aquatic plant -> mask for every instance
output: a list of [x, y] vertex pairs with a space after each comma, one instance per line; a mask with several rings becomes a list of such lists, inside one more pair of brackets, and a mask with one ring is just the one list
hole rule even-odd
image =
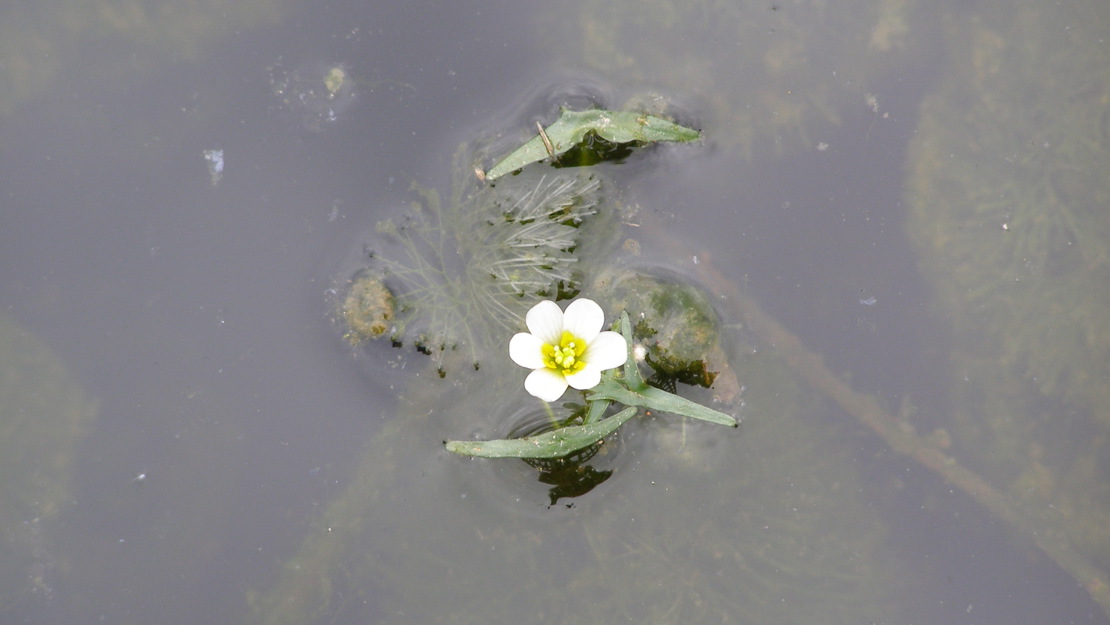
[[[613, 145], [630, 150], [661, 141], [691, 142], [701, 137], [698, 131], [640, 112], [593, 109], [575, 111], [562, 107], [559, 118], [545, 130], [537, 121], [538, 133], [502, 159], [488, 172], [462, 164], [465, 159], [482, 160], [464, 149], [456, 155], [456, 177], [450, 200], [444, 204], [435, 190], [413, 187], [421, 199], [403, 220], [379, 222], [378, 229], [394, 243], [396, 249], [373, 251], [370, 270], [354, 277], [340, 311], [347, 324], [346, 337], [353, 343], [388, 334], [396, 345], [410, 341], [421, 352], [435, 355], [443, 376], [444, 352], [466, 346], [476, 368], [481, 350], [492, 346], [496, 335], [517, 330], [526, 311], [542, 299], [557, 300], [575, 296], [591, 278], [591, 269], [613, 252], [612, 239], [617, 230], [618, 210], [599, 211], [601, 181], [597, 174], [580, 166], [597, 163], [612, 155]], [[554, 167], [537, 164], [549, 157]], [[573, 151], [573, 160], [559, 157]]]
[[[664, 275], [619, 269], [603, 272], [593, 287], [604, 293], [606, 305], [616, 309], [636, 311], [632, 334], [636, 349], [642, 351], [641, 358], [651, 371], [649, 383], [674, 393], [679, 383], [709, 388], [717, 381], [719, 373], [728, 369], [728, 362], [719, 348], [720, 332], [717, 315], [705, 292], [695, 284], [676, 275]], [[715, 387], [717, 396], [732, 399], [739, 393], [737, 388]], [[722, 380], [727, 384], [732, 376], [725, 375]]]
[[[563, 107], [559, 119], [546, 128], [537, 122], [538, 135], [495, 164], [489, 172], [477, 171], [480, 179], [490, 181], [522, 168], [529, 164], [549, 158], [556, 162], [569, 151], [592, 145], [594, 139], [618, 146], [629, 144], [643, 145], [662, 141], [691, 142], [700, 138], [700, 132], [652, 115], [635, 111], [613, 111], [598, 109], [579, 111], [570, 110]], [[587, 164], [595, 164], [597, 160], [590, 160]]]
[[[601, 182], [594, 174], [577, 171], [550, 170], [542, 172], [529, 172], [474, 190], [470, 181], [458, 181], [451, 200], [445, 207], [435, 191], [416, 188], [422, 200], [403, 221], [384, 220], [378, 228], [396, 247], [372, 252], [370, 270], [389, 290], [392, 303], [387, 333], [395, 343], [413, 343], [420, 351], [434, 355], [442, 368], [444, 352], [464, 346], [476, 367], [482, 350], [491, 346], [494, 338], [515, 330], [528, 309], [543, 298], [559, 299], [578, 292], [590, 266], [580, 259], [612, 230], [613, 217], [599, 217], [597, 207]], [[369, 338], [363, 333], [356, 333], [353, 339]]]
[[829, 420], [809, 418], [824, 412], [819, 401], [770, 350], [735, 344], [727, 350], [736, 373], [751, 386], [746, 395], [752, 414], [767, 415], [736, 431], [691, 421], [686, 428], [667, 418], [640, 417], [629, 422], [632, 450], [607, 441], [591, 462], [572, 467], [571, 474], [617, 468], [598, 492], [550, 504], [547, 484], [536, 484], [536, 469], [523, 462], [442, 461], [441, 435], [504, 431], [503, 412], [490, 412], [490, 397], [519, 393], [519, 382], [494, 362], [480, 371], [460, 371], [461, 385], [441, 386], [442, 393], [405, 393], [399, 414], [371, 441], [342, 493], [324, 507], [299, 546], [275, 574], [274, 583], [252, 594], [253, 622], [271, 625], [312, 622], [561, 623], [857, 623], [898, 621], [894, 608], [900, 586], [913, 584], [912, 571], [898, 570], [884, 542], [884, 529], [866, 500], [856, 461], [829, 443], [836, 430]]
[[[552, 346], [556, 339], [561, 343], [571, 334], [570, 343], [596, 333], [593, 323], [598, 319], [589, 312], [602, 313], [593, 300], [576, 300], [568, 309], [571, 325], [563, 326], [563, 319], [542, 302], [530, 311], [529, 328], [540, 335], [518, 334], [511, 341], [510, 354], [517, 363], [526, 366], [538, 365], [526, 381], [526, 390], [546, 402], [548, 397], [559, 398], [570, 384], [591, 392], [585, 396], [586, 407], [565, 419], [557, 419], [548, 405], [553, 423], [553, 430], [526, 437], [480, 441], [446, 441], [446, 448], [454, 453], [492, 458], [564, 458], [600, 442], [631, 418], [640, 414], [665, 413], [736, 428], [739, 423], [734, 417], [646, 383], [641, 376], [636, 355], [627, 348], [632, 341], [631, 325], [627, 311], [621, 314], [619, 339], [609, 337], [617, 333], [601, 333], [589, 340], [582, 355], [589, 359], [597, 341], [601, 352], [595, 366], [571, 373], [549, 372], [548, 368], [561, 369], [569, 359], [573, 368], [574, 356], [566, 353], [561, 362], [554, 362], [548, 353], [560, 348], [574, 350], [572, 345]], [[619, 366], [616, 357], [624, 355], [622, 372], [601, 371]], [[613, 402], [625, 406], [618, 413], [606, 416]], [[573, 311], [575, 303], [589, 302]]]
[[588, 390], [598, 385], [602, 372], [625, 364], [628, 354], [628, 343], [620, 333], [602, 330], [605, 312], [592, 300], [581, 298], [571, 303], [564, 312], [552, 301], [544, 300], [534, 306], [525, 316], [529, 332], [515, 334], [508, 345], [511, 359], [519, 365], [533, 370], [525, 380], [525, 388], [530, 394], [547, 402], [557, 401], [570, 385], [579, 390]]
[[[411, 335], [419, 318], [441, 308], [459, 318], [478, 309], [491, 292], [513, 303], [535, 297], [538, 290], [563, 292], [568, 286], [552, 274], [570, 275], [570, 287], [604, 300], [620, 297], [630, 305], [617, 324], [621, 338], [582, 384], [582, 403], [541, 404], [520, 391], [520, 373], [507, 358], [487, 358], [482, 367], [458, 372], [458, 382], [429, 392], [422, 379], [400, 397], [401, 414], [383, 426], [342, 495], [331, 502], [269, 591], [249, 595], [255, 621], [270, 624], [324, 620], [479, 623], [500, 622], [801, 622], [852, 623], [884, 620], [887, 581], [898, 578], [880, 571], [881, 527], [865, 513], [849, 462], [830, 453], [823, 428], [799, 418], [804, 394], [770, 350], [740, 349], [744, 374], [759, 380], [761, 409], [776, 417], [757, 426], [756, 438], [728, 436], [734, 429], [706, 432], [702, 422], [735, 425], [733, 417], [648, 384], [641, 375], [641, 358], [650, 353], [681, 368], [715, 361], [724, 377], [735, 378], [721, 343], [727, 339], [707, 298], [663, 281], [582, 269], [610, 256], [615, 246], [602, 244], [596, 257], [577, 236], [597, 230], [595, 207], [561, 239], [528, 240], [527, 250], [539, 248], [558, 261], [541, 265], [541, 278], [530, 281], [526, 262], [501, 275], [488, 268], [520, 252], [497, 249], [530, 223], [567, 225], [536, 201], [551, 170], [533, 164], [505, 182], [521, 184], [498, 204], [484, 190], [443, 210], [434, 194], [424, 194], [431, 218], [383, 226], [401, 244], [403, 262], [378, 260], [376, 267], [396, 295], [397, 308], [376, 305], [386, 300], [370, 289], [358, 297], [375, 303], [381, 323], [409, 314], [396, 331]], [[553, 301], [539, 302], [525, 318], [530, 332], [510, 340], [509, 356], [524, 366], [572, 369], [580, 357], [590, 364], [592, 341], [603, 334], [604, 313], [598, 305], [578, 299], [563, 313]], [[447, 442], [447, 450], [463, 454], [525, 458], [527, 462], [442, 461], [443, 436], [511, 436], [522, 429], [519, 417], [542, 410], [552, 417], [548, 432], [517, 438]], [[607, 436], [626, 423], [633, 432], [628, 443], [659, 453], [620, 453], [623, 438]], [[625, 487], [607, 497], [586, 496], [599, 483], [619, 474]], [[569, 384], [565, 374], [560, 382], [532, 389], [544, 399], [561, 397]], [[683, 415], [680, 441], [669, 436], [665, 412]], [[622, 459], [637, 470], [618, 472], [596, 463]], [[423, 321], [425, 329], [462, 322], [442, 318]], [[648, 291], [642, 301], [609, 288]], [[461, 267], [445, 262], [455, 251], [466, 261]], [[536, 501], [536, 470], [547, 488]], [[573, 504], [555, 505], [563, 497], [575, 497]], [[607, 369], [623, 354], [623, 367]], [[706, 479], [708, 471], [728, 479]]]
[[73, 471], [78, 444], [87, 432], [98, 411], [97, 402], [89, 398], [58, 356], [44, 343], [5, 314], [0, 314], [0, 415], [0, 501], [4, 502], [0, 509], [0, 612], [15, 616], [28, 606], [51, 603], [54, 584], [64, 581], [71, 564], [65, 552], [57, 548], [57, 521], [65, 509], [73, 503]]
[[1036, 2], [985, 5], [974, 15], [949, 20], [952, 65], [937, 92], [926, 100], [911, 149], [907, 197], [912, 208], [908, 225], [924, 274], [938, 295], [936, 310], [953, 326], [953, 392], [959, 408], [953, 427], [953, 445], [966, 462], [1036, 509], [1059, 509], [1075, 530], [1073, 539], [1105, 569], [1110, 565], [1110, 488], [1104, 461], [1110, 434], [1110, 306], [1110, 177], [1110, 124], [1110, 65], [1106, 61], [1107, 24], [1103, 2], [1083, 0], [1048, 7]]
[[[520, 169], [515, 176], [465, 196], [466, 182], [457, 182], [450, 205], [445, 208], [434, 190], [419, 190], [424, 200], [400, 226], [388, 219], [378, 227], [400, 245], [403, 260], [372, 253], [380, 278], [365, 272], [353, 279], [341, 309], [351, 343], [390, 334], [395, 346], [403, 343], [407, 335], [421, 352], [435, 355], [440, 377], [446, 377], [444, 354], [466, 344], [475, 369], [479, 369], [479, 352], [490, 346], [498, 331], [510, 330], [523, 317], [530, 332], [515, 334], [509, 342], [509, 355], [517, 364], [532, 369], [525, 381], [525, 391], [545, 402], [557, 401], [569, 386], [592, 393], [584, 397], [587, 407], [561, 420], [547, 406], [554, 428], [520, 438], [479, 441], [446, 441], [449, 452], [482, 457], [564, 458], [598, 443], [635, 415], [653, 410], [736, 427], [737, 419], [644, 382], [628, 345], [633, 337], [627, 312], [621, 313], [620, 332], [602, 331], [604, 311], [591, 299], [573, 301], [564, 313], [551, 298], [570, 297], [591, 281], [577, 269], [579, 261], [591, 257], [579, 234], [607, 230], [583, 222], [599, 214], [593, 194], [599, 183], [592, 173], [552, 172], [537, 165], [544, 155], [535, 146], [542, 143], [549, 158], [583, 146], [594, 138], [620, 142], [693, 141], [701, 133], [656, 117], [597, 109], [575, 112], [562, 107], [559, 120], [533, 138], [498, 163], [501, 175]], [[474, 169], [477, 180], [485, 184], [497, 176]], [[614, 402], [626, 407], [613, 416], [607, 412]], [[531, 307], [525, 316], [519, 308], [522, 303]], [[457, 256], [461, 267], [448, 262]], [[622, 374], [610, 372], [623, 364]], [[609, 240], [606, 234], [593, 240]]]

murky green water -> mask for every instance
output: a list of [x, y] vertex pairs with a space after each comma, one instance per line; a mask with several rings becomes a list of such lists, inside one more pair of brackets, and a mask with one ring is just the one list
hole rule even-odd
[[[898, 0], [768, 3], [569, 1], [537, 8], [510, 3], [309, 5], [290, 1], [176, 3], [123, 1], [0, 8], [0, 495], [0, 612], [5, 622], [503, 623], [1108, 622], [1106, 407], [1107, 155], [1110, 151], [1110, 12], [1094, 1], [943, 6]], [[559, 105], [592, 105], [661, 113], [704, 130], [703, 144], [657, 146], [590, 170], [558, 170], [598, 212], [550, 250], [543, 271], [503, 273], [520, 285], [556, 275], [610, 308], [639, 301], [612, 286], [634, 271], [685, 282], [712, 311], [712, 388], [678, 385], [679, 394], [740, 415], [737, 431], [655, 415], [632, 421], [579, 467], [468, 459], [444, 452], [443, 440], [500, 437], [541, 414], [505, 353], [513, 319], [540, 290], [519, 293], [469, 271], [482, 263], [510, 267], [507, 255], [483, 251], [507, 236], [475, 219], [494, 196], [470, 174], [556, 117]], [[340, 310], [351, 277], [386, 269], [406, 252], [377, 223], [411, 224], [415, 213], [427, 223], [418, 255], [445, 272], [406, 286], [434, 296], [408, 313], [400, 349], [381, 341], [352, 346]], [[475, 314], [510, 291], [520, 300]], [[543, 190], [532, 171], [514, 184]]]

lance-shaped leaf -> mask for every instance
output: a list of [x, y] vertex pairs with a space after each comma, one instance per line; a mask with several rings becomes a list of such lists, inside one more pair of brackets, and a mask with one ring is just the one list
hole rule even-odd
[[[625, 364], [623, 368], [625, 383], [629, 389], [639, 390], [649, 387], [640, 374], [637, 362], [634, 356], [635, 350], [630, 349]], [[627, 311], [622, 311], [620, 322], [620, 331], [628, 346], [634, 345], [630, 321], [628, 316]]]
[[738, 421], [729, 415], [706, 407], [676, 395], [651, 386], [646, 386], [640, 389], [632, 390], [617, 382], [611, 380], [600, 383], [592, 389], [592, 394], [586, 397], [588, 401], [611, 400], [629, 406], [642, 406], [649, 409], [697, 419], [731, 427], [738, 427]]
[[503, 439], [487, 441], [447, 441], [446, 446], [447, 450], [458, 454], [491, 458], [511, 457], [524, 458], [561, 458], [597, 442], [609, 435], [637, 413], [637, 408], [629, 407], [610, 417], [587, 425], [569, 426], [534, 436], [517, 439]]
[[603, 139], [616, 144], [635, 142], [648, 143], [663, 141], [688, 142], [696, 140], [700, 137], [700, 132], [651, 115], [630, 111], [625, 112], [594, 109], [583, 111], [572, 111], [562, 107], [559, 119], [542, 131], [535, 137], [499, 162], [484, 175], [485, 180], [490, 181], [545, 158], [558, 156], [582, 143], [591, 132]]

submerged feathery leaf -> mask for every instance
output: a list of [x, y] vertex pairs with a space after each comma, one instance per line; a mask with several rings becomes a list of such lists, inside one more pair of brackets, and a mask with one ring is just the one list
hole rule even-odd
[[398, 224], [386, 220], [378, 228], [400, 247], [396, 255], [374, 253], [372, 260], [398, 299], [391, 338], [397, 343], [412, 342], [422, 352], [434, 354], [442, 369], [444, 351], [467, 346], [476, 366], [481, 349], [493, 345], [493, 335], [517, 328], [526, 311], [537, 301], [579, 291], [584, 273], [577, 254], [584, 237], [583, 225], [596, 215], [600, 182], [595, 176], [577, 172], [549, 172], [508, 178], [464, 198], [459, 188], [446, 207], [435, 192], [418, 190], [423, 200], [405, 220]]

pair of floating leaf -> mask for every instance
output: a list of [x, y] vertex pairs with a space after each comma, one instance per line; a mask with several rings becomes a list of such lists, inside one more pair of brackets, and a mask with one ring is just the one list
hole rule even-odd
[[563, 108], [559, 119], [545, 129], [541, 128], [539, 134], [499, 162], [483, 176], [485, 180], [490, 181], [549, 157], [554, 158], [583, 143], [591, 133], [614, 144], [637, 143], [651, 143], [663, 141], [686, 142], [697, 140], [700, 136], [700, 132], [651, 115], [629, 111], [624, 112], [595, 109], [583, 111], [573, 111]]

